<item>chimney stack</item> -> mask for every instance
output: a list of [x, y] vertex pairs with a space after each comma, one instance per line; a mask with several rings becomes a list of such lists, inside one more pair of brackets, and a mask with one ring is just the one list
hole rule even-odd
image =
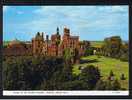
[[46, 41], [49, 41], [49, 37], [50, 36], [46, 35]]
[[65, 27], [64, 30], [64, 34], [69, 34], [70, 33], [70, 29], [69, 29]]
[[42, 37], [44, 40], [44, 33], [42, 31]]

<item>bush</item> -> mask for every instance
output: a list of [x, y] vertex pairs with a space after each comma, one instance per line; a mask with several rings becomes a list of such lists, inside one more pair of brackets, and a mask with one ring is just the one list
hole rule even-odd
[[120, 79], [123, 80], [125, 80], [126, 79], [124, 74], [121, 74], [121, 75]]
[[72, 81], [66, 82], [62, 84], [62, 89], [65, 90], [88, 90], [89, 88], [87, 85], [87, 83], [83, 81], [77, 80]]
[[112, 86], [112, 90], [120, 90], [121, 89], [121, 85], [117, 79], [113, 82]]
[[[24, 56], [20, 57], [4, 57], [3, 66], [3, 73], [4, 89], [7, 90], [51, 90], [91, 90], [95, 89], [104, 90], [117, 90], [121, 87], [119, 82], [117, 81], [119, 80], [108, 81], [104, 81], [100, 80], [100, 72], [98, 68], [92, 65], [89, 65], [81, 70], [81, 73], [77, 76], [72, 74], [72, 69], [71, 65], [66, 65], [64, 60], [63, 58], [51, 57], [39, 57], [27, 56]], [[113, 72], [111, 70], [110, 75], [110, 76], [114, 76]]]
[[97, 69], [99, 68], [97, 68], [92, 65], [89, 65], [83, 69], [82, 70], [81, 75], [80, 73], [79, 79], [87, 83], [87, 84], [89, 88], [89, 89], [93, 89], [95, 86], [97, 82], [100, 78], [100, 71]]
[[129, 59], [128, 55], [124, 54], [122, 56], [121, 54], [120, 60], [123, 61], [128, 61], [129, 60], [128, 57]]
[[106, 82], [102, 80], [99, 80], [96, 85], [95, 88], [95, 90], [105, 90], [106, 88]]
[[97, 84], [96, 85], [95, 90], [122, 90], [121, 85], [117, 79], [113, 81], [107, 80], [99, 80]]
[[93, 55], [93, 49], [94, 48], [90, 47], [85, 50], [85, 54], [84, 55], [86, 56]]
[[63, 59], [59, 58], [53, 58], [38, 57], [40, 58], [36, 57], [22, 56], [24, 57], [10, 57], [6, 58], [6, 59], [3, 64], [3, 70], [4, 78], [3, 76], [4, 84], [4, 89], [11, 90], [19, 90], [34, 89], [38, 88], [38, 87], [41, 83], [42, 82], [48, 80], [53, 77], [54, 72], [59, 71], [57, 70], [62, 71], [64, 64], [64, 63]]

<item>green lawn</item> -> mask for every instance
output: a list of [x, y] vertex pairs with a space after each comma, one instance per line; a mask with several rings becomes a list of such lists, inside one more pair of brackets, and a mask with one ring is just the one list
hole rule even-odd
[[92, 47], [98, 47], [102, 46], [104, 42], [102, 41], [90, 41]]
[[[113, 71], [116, 76], [117, 79], [120, 79], [120, 75], [123, 73], [125, 74], [126, 78], [126, 80], [125, 81], [121, 81], [122, 87], [126, 88], [127, 89], [128, 89], [128, 85], [129, 73], [129, 69], [128, 65], [129, 66], [128, 62], [123, 62], [117, 59], [105, 57], [103, 56], [100, 57], [102, 58], [99, 58], [95, 55], [91, 56], [83, 57], [80, 59], [88, 61], [92, 61], [94, 62], [88, 62], [81, 64], [77, 64], [73, 65], [73, 73], [77, 75], [80, 73], [79, 66], [86, 67], [88, 65], [93, 65], [98, 66], [99, 70], [100, 69], [101, 74], [105, 80], [105, 78], [107, 78], [111, 70]], [[95, 61], [93, 61], [94, 59]]]

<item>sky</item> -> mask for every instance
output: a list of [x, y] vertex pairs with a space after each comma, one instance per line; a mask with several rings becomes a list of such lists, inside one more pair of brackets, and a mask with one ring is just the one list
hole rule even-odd
[[128, 20], [128, 6], [4, 6], [3, 9], [3, 40], [6, 41], [10, 41], [16, 39], [23, 41], [29, 41], [35, 36], [37, 32], [44, 32], [46, 36], [47, 35], [51, 36], [52, 34], [56, 33], [56, 29], [58, 26], [60, 30], [60, 34], [63, 35], [63, 28], [66, 27], [70, 29], [71, 33], [71, 35], [76, 35], [80, 36], [80, 40], [98, 41], [103, 40], [107, 37], [114, 36], [119, 36], [124, 40], [128, 40], [129, 37], [128, 32], [129, 21]]

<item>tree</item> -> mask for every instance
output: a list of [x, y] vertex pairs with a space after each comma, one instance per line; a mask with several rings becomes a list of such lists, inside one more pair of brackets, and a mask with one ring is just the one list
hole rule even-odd
[[111, 69], [109, 76], [114, 76], [114, 74], [112, 70]]
[[112, 81], [113, 79], [114, 81], [114, 74], [112, 70], [111, 70], [109, 74], [109, 75], [108, 79]]
[[62, 84], [62, 90], [88, 90], [89, 89], [86, 82], [78, 80], [73, 80], [75, 81], [69, 81]]
[[100, 71], [97, 69], [99, 68], [97, 68], [92, 65], [88, 65], [86, 68], [82, 69], [82, 71], [79, 78], [81, 79], [79, 80], [82, 80], [87, 83], [87, 84], [89, 88], [89, 89], [93, 89], [95, 86], [97, 82], [100, 78]]
[[120, 56], [120, 60], [123, 61], [128, 61], [129, 59], [129, 52], [128, 43], [123, 43], [125, 44], [122, 44], [119, 54]]
[[23, 89], [21, 90], [31, 89], [35, 89], [39, 88], [40, 84], [44, 81], [50, 80], [55, 72], [58, 71], [62, 71], [63, 66], [64, 62], [62, 58], [51, 58], [49, 57], [45, 58], [40, 56], [38, 59], [38, 57], [34, 57], [22, 56], [24, 57], [19, 57], [9, 58], [11, 57], [6, 58], [6, 59], [3, 64], [4, 68], [3, 67], [4, 73], [4, 89], [11, 90], [18, 90]]
[[121, 85], [117, 79], [113, 81], [107, 80], [99, 80], [97, 84], [96, 85], [95, 89], [98, 90], [121, 90]]
[[117, 79], [113, 82], [112, 86], [113, 90], [120, 90], [121, 89], [121, 85]]
[[100, 79], [97, 83], [95, 87], [95, 90], [105, 90], [106, 88], [106, 84], [108, 84], [104, 81]]
[[126, 79], [124, 74], [121, 74], [121, 75], [120, 79], [123, 80], [125, 80]]
[[64, 55], [63, 56], [65, 60], [66, 64], [70, 64], [71, 62], [72, 57], [73, 58], [72, 50], [69, 48], [68, 48], [64, 50]]
[[113, 90], [112, 83], [110, 80], [106, 80], [106, 85], [105, 90]]
[[93, 50], [95, 50], [91, 47], [90, 47], [86, 49], [85, 52], [85, 56], [93, 55]]
[[111, 36], [113, 37], [105, 38], [104, 41], [104, 45], [102, 46], [104, 53], [105, 56], [111, 56], [109, 57], [119, 58], [119, 52], [121, 48], [122, 42], [121, 38], [118, 36]]
[[[73, 55], [74, 63], [77, 63], [77, 61], [80, 61], [80, 55], [79, 55], [79, 52], [78, 49], [75, 48], [74, 50], [74, 56]], [[78, 63], [79, 63], [79, 62]]]

